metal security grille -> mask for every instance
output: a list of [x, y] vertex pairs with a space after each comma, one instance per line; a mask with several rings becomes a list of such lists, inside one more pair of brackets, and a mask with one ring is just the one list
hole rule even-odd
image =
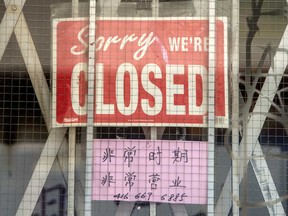
[[[241, 93], [239, 101], [240, 103], [240, 117], [242, 137], [240, 148], [240, 152], [247, 152], [244, 156], [245, 160], [250, 159], [250, 163], [247, 170], [242, 170], [243, 176], [242, 189], [243, 193], [242, 198], [246, 205], [243, 205], [243, 214], [252, 214], [253, 210], [257, 210], [257, 214], [285, 215], [286, 206], [285, 195], [285, 186], [282, 188], [278, 182], [282, 181], [286, 182], [286, 174], [285, 162], [279, 156], [285, 152], [285, 145], [287, 142], [287, 124], [285, 118], [281, 117], [287, 103], [285, 97], [287, 97], [285, 72], [286, 66], [286, 60], [282, 57], [287, 54], [281, 53], [286, 43], [286, 32], [285, 9], [288, 2], [284, 1], [269, 2], [267, 1], [252, 1], [241, 4], [240, 11], [249, 8], [249, 12], [243, 14], [242, 26], [240, 33], [240, 87]], [[251, 168], [253, 169], [259, 185], [252, 190], [254, 177], [248, 173]], [[275, 174], [273, 172], [276, 166], [281, 167], [281, 173]], [[256, 194], [262, 194], [263, 198], [257, 198]], [[266, 212], [259, 206], [267, 206]], [[267, 204], [272, 202], [276, 203], [272, 207]]]
[[[208, 1], [198, 0], [99, 0], [73, 1], [53, 0], [1, 0], [0, 5], [0, 205], [0, 215], [62, 216], [67, 215], [165, 216], [228, 215], [287, 215], [287, 146], [288, 141], [287, 98], [287, 0]], [[222, 106], [224, 115], [219, 115]]]

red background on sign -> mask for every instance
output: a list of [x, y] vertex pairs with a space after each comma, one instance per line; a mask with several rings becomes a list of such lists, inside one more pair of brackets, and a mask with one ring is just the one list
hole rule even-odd
[[[131, 121], [137, 125], [149, 124], [176, 125], [176, 124], [199, 125], [203, 124], [203, 116], [192, 116], [188, 114], [188, 65], [204, 65], [208, 71], [208, 51], [196, 52], [193, 49], [193, 42], [187, 46], [188, 51], [170, 51], [169, 42], [168, 37], [199, 37], [201, 38], [208, 37], [208, 20], [99, 20], [97, 23], [97, 29], [96, 33], [97, 37], [102, 36], [106, 38], [117, 35], [121, 38], [127, 35], [135, 34], [136, 36], [140, 36], [145, 33], [153, 32], [157, 39], [148, 49], [144, 57], [139, 60], [132, 59], [134, 52], [138, 49], [137, 40], [134, 42], [127, 42], [123, 50], [119, 49], [120, 44], [111, 44], [106, 51], [98, 51], [96, 57], [98, 63], [103, 63], [104, 67], [104, 104], [115, 104], [115, 115], [94, 115], [94, 120], [95, 124], [110, 125], [132, 125]], [[83, 62], [88, 63], [87, 53], [80, 55], [71, 55], [70, 48], [76, 45], [84, 48], [77, 38], [80, 30], [89, 24], [87, 20], [69, 21], [59, 21], [56, 27], [56, 57], [56, 72], [56, 92], [52, 93], [56, 95], [56, 118], [57, 124], [79, 124], [86, 122], [86, 115], [80, 116], [75, 113], [72, 108], [71, 97], [71, 75], [73, 68], [77, 63]], [[115, 83], [117, 68], [123, 63], [130, 63], [134, 65], [138, 74], [138, 81], [139, 95], [138, 108], [134, 114], [127, 116], [122, 115], [117, 109], [115, 92], [120, 90], [115, 89]], [[217, 34], [216, 32], [216, 48], [215, 105], [215, 115], [220, 116], [227, 117], [227, 110], [225, 110], [226, 98], [224, 66], [224, 22], [219, 19], [216, 23]], [[163, 106], [161, 112], [155, 116], [148, 116], [142, 111], [140, 99], [149, 99], [149, 104], [152, 106], [155, 102], [154, 98], [143, 89], [141, 82], [141, 72], [144, 66], [149, 63], [157, 64], [160, 68], [162, 73], [162, 78], [157, 79], [150, 73], [149, 80], [161, 89], [163, 101]], [[185, 65], [185, 75], [175, 75], [175, 79], [174, 83], [184, 85], [184, 95], [175, 95], [174, 101], [176, 105], [185, 105], [186, 111], [186, 115], [168, 115], [166, 112], [166, 88], [170, 88], [166, 84], [166, 64]], [[129, 104], [129, 92], [130, 86], [125, 84], [125, 105]], [[82, 76], [82, 84], [80, 90], [84, 96], [86, 91], [86, 83]], [[202, 103], [201, 99], [202, 91], [197, 90], [197, 105]], [[64, 122], [64, 118], [78, 120], [68, 121]], [[129, 76], [125, 76], [125, 80], [129, 81]], [[79, 99], [83, 102], [85, 99], [83, 97]], [[202, 79], [199, 76], [197, 80]], [[201, 82], [196, 84], [201, 85]]]

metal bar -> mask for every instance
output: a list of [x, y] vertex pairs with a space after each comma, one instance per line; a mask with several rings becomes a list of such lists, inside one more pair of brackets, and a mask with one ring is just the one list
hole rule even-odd
[[[231, 189], [232, 169], [230, 167], [230, 169], [225, 180], [225, 182], [222, 188], [222, 190], [219, 196], [218, 200], [216, 204], [215, 211], [215, 215], [228, 216], [231, 208], [232, 207], [231, 190]], [[241, 177], [239, 177], [239, 178], [241, 182]]]
[[[68, 215], [74, 215], [74, 211], [75, 207], [74, 203], [75, 197], [75, 178], [76, 158], [75, 152], [76, 148], [76, 128], [72, 127], [70, 128], [69, 129], [69, 148], [68, 167], [68, 190], [67, 211]], [[72, 8], [71, 6], [72, 17], [78, 17], [79, 5], [79, 4], [78, 0], [72, 0]]]
[[[151, 137], [150, 128], [148, 127], [142, 127], [142, 130], [146, 138], [147, 139], [151, 139]], [[165, 130], [165, 127], [157, 127], [157, 139], [161, 139]]]
[[79, 15], [79, 0], [72, 0], [72, 17], [78, 17]]
[[[49, 90], [39, 58], [34, 44], [29, 29], [22, 11], [24, 5], [27, 0], [18, 0], [12, 1], [4, 0], [5, 4], [7, 8], [7, 11], [11, 11], [14, 13], [13, 17], [8, 17], [12, 21], [7, 22], [8, 26], [3, 32], [14, 30], [19, 46], [33, 86], [36, 95], [46, 124], [49, 132], [50, 128], [49, 107], [50, 102], [49, 101], [50, 95]], [[3, 50], [4, 51], [11, 36], [6, 35], [5, 37], [0, 39], [0, 44], [6, 44]], [[15, 29], [14, 28], [14, 23], [15, 25]], [[16, 25], [15, 21], [17, 21]], [[2, 21], [1, 26], [2, 28]]]
[[[26, 66], [36, 95], [47, 127], [48, 131], [50, 131], [50, 119], [49, 114], [50, 100], [49, 102], [50, 95], [49, 88], [47, 84], [41, 64], [35, 47], [27, 24], [23, 13], [21, 13], [15, 28], [14, 31]], [[38, 169], [36, 166], [21, 202], [18, 211], [20, 215], [24, 215], [20, 212], [24, 212], [24, 206], [26, 207], [25, 212], [28, 211], [32, 212], [35, 206], [39, 196], [42, 190], [44, 183], [37, 181], [41, 178], [45, 182], [57, 153], [61, 145], [61, 141], [58, 144], [58, 140], [63, 140], [64, 134], [61, 133], [62, 129], [57, 132], [58, 129], [53, 129], [55, 134], [59, 135], [51, 147], [51, 142], [46, 142], [39, 160], [38, 163], [42, 164], [41, 161], [45, 161], [47, 156], [46, 151], [51, 150], [48, 152], [52, 154], [49, 157], [50, 160], [47, 163], [46, 169]], [[34, 193], [32, 197], [36, 199], [31, 199], [31, 189]], [[29, 206], [24, 204], [30, 202]]]
[[[279, 193], [278, 195], [277, 189], [275, 185], [268, 166], [263, 154], [260, 144], [257, 144], [253, 152], [253, 156], [255, 156], [250, 159], [251, 164], [256, 175], [257, 180], [260, 188], [265, 201], [270, 201], [275, 200], [279, 198]], [[274, 205], [267, 205], [267, 208], [270, 216], [282, 216], [286, 215], [283, 206], [281, 202], [278, 203]]]
[[[247, 152], [248, 155], [252, 155], [257, 147], [258, 154], [263, 155], [262, 149], [258, 140], [259, 135], [266, 118], [266, 115], [253, 115], [253, 113], [268, 113], [276, 91], [277, 91], [278, 87], [286, 68], [288, 59], [287, 54], [282, 50], [285, 50], [285, 47], [288, 42], [288, 26], [286, 26], [283, 36], [280, 42], [276, 53], [274, 57], [274, 67], [269, 69], [268, 74], [273, 74], [278, 76], [267, 76], [259, 96], [250, 119], [247, 125], [247, 130], [246, 141], [251, 145], [248, 145]], [[221, 215], [228, 215], [230, 210], [231, 206], [228, 208], [227, 202], [223, 203], [227, 194], [227, 189], [230, 181], [227, 177], [223, 188], [219, 198], [216, 206], [217, 212], [221, 212]], [[257, 179], [257, 180], [262, 179], [269, 183], [268, 187], [271, 192], [274, 187], [276, 189], [273, 179], [267, 164], [262, 164], [263, 169], [267, 170], [267, 174], [264, 176], [257, 176], [259, 174], [256, 170], [252, 162], [252, 166]], [[285, 215], [285, 212], [281, 203], [274, 204], [277, 211], [277, 215]], [[264, 196], [264, 200], [267, 201], [275, 200], [279, 198], [277, 190], [270, 197]], [[242, 173], [239, 173], [239, 183], [242, 179]], [[242, 140], [239, 147], [241, 148], [244, 145]], [[230, 170], [227, 176], [231, 175], [231, 168]], [[223, 209], [223, 205], [227, 205], [227, 208]], [[258, 182], [259, 186], [263, 185], [259, 182]], [[247, 158], [246, 165], [249, 161]]]
[[94, 113], [94, 91], [95, 63], [96, 59], [95, 58], [95, 48], [96, 26], [96, 0], [90, 0], [89, 23], [89, 39], [88, 62], [88, 83], [87, 106], [87, 120], [86, 143], [86, 163], [85, 196], [85, 216], [92, 216], [92, 174], [93, 152], [93, 135]]
[[79, 173], [76, 173], [75, 184], [75, 189], [77, 196], [75, 196], [75, 210], [76, 214], [74, 215], [80, 216], [84, 216], [84, 210], [85, 208], [84, 203], [85, 197], [84, 186], [81, 181], [81, 177], [76, 175], [79, 175]]
[[[49, 115], [50, 111], [50, 92], [40, 61], [30, 33], [26, 22], [23, 14], [21, 14], [18, 22], [16, 26], [15, 31], [16, 36], [21, 51], [31, 80], [33, 85], [34, 90], [38, 100], [43, 115], [45, 120], [46, 126], [48, 131], [50, 131], [50, 119]], [[64, 164], [66, 166], [67, 162], [63, 163], [60, 163], [61, 170], [67, 170], [67, 168], [62, 169]], [[62, 143], [63, 146], [67, 145], [67, 141], [65, 136]], [[67, 175], [63, 174], [63, 175], [66, 180], [68, 179]], [[59, 149], [54, 150], [58, 152], [61, 146], [59, 142]], [[60, 158], [60, 162], [66, 158]], [[48, 174], [51, 170], [47, 170]], [[63, 137], [59, 137], [61, 140]], [[41, 190], [39, 194], [40, 196]]]
[[[156, 216], [157, 212], [157, 211], [156, 207], [157, 209], [156, 203], [150, 202], [150, 216]], [[150, 136], [151, 140], [157, 140], [157, 127], [151, 127], [150, 132]]]
[[126, 202], [122, 201], [124, 202], [120, 202], [116, 211], [115, 216], [127, 216], [131, 215], [135, 203], [133, 202]]
[[172, 208], [173, 214], [175, 216], [189, 216], [186, 210], [185, 205], [181, 204], [180, 205], [174, 204], [170, 204], [171, 210]]
[[[232, 95], [232, 151], [233, 155], [232, 160], [232, 192], [233, 196], [239, 197], [239, 188], [240, 184], [239, 179], [239, 166], [238, 162], [239, 156], [239, 12], [240, 8], [239, 4], [239, 0], [232, 0], [232, 19], [231, 24], [232, 32], [231, 30], [232, 38], [232, 42], [231, 46], [232, 50], [231, 56], [232, 58], [231, 67], [232, 87], [231, 85]], [[239, 207], [236, 202], [233, 202], [233, 216], [239, 216]]]
[[[13, 17], [7, 17], [10, 21], [9, 26], [5, 27], [2, 26], [6, 26], [1, 23], [0, 29], [5, 28], [5, 31], [0, 31], [6, 33], [5, 37], [1, 37], [0, 42], [2, 48], [3, 45], [3, 49], [0, 50], [2, 56], [9, 40], [8, 32], [12, 34], [13, 30], [15, 30], [15, 34], [25, 63], [36, 95], [39, 102], [42, 113], [43, 114], [48, 131], [50, 131], [49, 109], [50, 105], [49, 97], [50, 93], [43, 70], [38, 57], [37, 52], [35, 47], [27, 24], [23, 13], [22, 12], [23, 5], [25, 4], [25, 0], [12, 1], [4, 0], [5, 4], [8, 8], [7, 11], [13, 10]], [[29, 201], [30, 205], [26, 205], [26, 211], [32, 212], [37, 201], [37, 199], [31, 200], [27, 192], [31, 191], [35, 187], [39, 189], [34, 191], [34, 197], [39, 197], [43, 186], [39, 185], [33, 185], [32, 182], [36, 183], [35, 182], [34, 176], [42, 179], [47, 177], [49, 173], [52, 166], [50, 166], [50, 169], [42, 170], [40, 172], [35, 169], [31, 178], [30, 182], [22, 199], [21, 203], [26, 203]], [[57, 137], [57, 140], [63, 140], [62, 144], [64, 145], [68, 144], [64, 136], [65, 132], [62, 136]], [[61, 142], [59, 143], [55, 142], [55, 146], [53, 146], [55, 152], [58, 152], [60, 148]], [[43, 151], [47, 148], [50, 143], [46, 141]], [[15, 27], [11, 24], [13, 20], [18, 21]], [[63, 171], [62, 165], [66, 163], [58, 163]], [[5, 15], [2, 20], [7, 26], [7, 22], [5, 22]], [[54, 160], [55, 159], [52, 155], [48, 157]], [[67, 176], [63, 173], [64, 178], [67, 179]], [[45, 159], [40, 157], [39, 161]], [[59, 129], [54, 129], [55, 132]], [[20, 16], [17, 19], [16, 16]]]
[[[152, 8], [152, 17], [158, 17], [159, 15], [159, 0], [153, 0], [152, 5], [153, 5]], [[150, 216], [156, 216], [157, 212], [157, 211], [156, 207], [157, 209], [156, 203], [150, 202]], [[157, 128], [155, 127], [151, 127], [150, 130], [150, 136], [151, 140], [157, 140]]]
[[[50, 131], [50, 124], [49, 111], [50, 103], [49, 99], [50, 97], [50, 93], [38, 55], [35, 47], [27, 24], [22, 12], [19, 17], [18, 21], [14, 29], [17, 40], [29, 75], [33, 85], [34, 90], [38, 100], [48, 131]], [[38, 190], [34, 190], [34, 196], [39, 198], [43, 185], [35, 185], [35, 181], [36, 183], [38, 179], [34, 179], [35, 177], [40, 178], [47, 178], [48, 175], [52, 166], [52, 164], [49, 169], [39, 171], [36, 167], [31, 178], [21, 202], [22, 203], [30, 203], [29, 207], [33, 209], [28, 209], [28, 206], [26, 204], [26, 211], [33, 211], [35, 204], [36, 206], [37, 199], [31, 200], [29, 195], [30, 191], [34, 188], [38, 188]], [[61, 145], [61, 142], [55, 144], [52, 154], [58, 151]], [[49, 149], [50, 142], [46, 142], [44, 147], [42, 156], [45, 157], [45, 149]], [[61, 137], [57, 137], [57, 140], [63, 140], [64, 135]], [[52, 160], [56, 158], [52, 155], [48, 158]], [[39, 161], [43, 160], [44, 162], [45, 158], [40, 157]], [[22, 215], [21, 210], [18, 209], [19, 214]], [[57, 131], [58, 129], [53, 130]], [[49, 164], [46, 165], [49, 167]], [[21, 203], [20, 207], [21, 209]]]
[[32, 215], [33, 211], [35, 207], [40, 194], [45, 183], [59, 149], [62, 142], [65, 134], [68, 128], [60, 128], [58, 129], [52, 129], [49, 135], [36, 166], [25, 192], [22, 200], [19, 206], [17, 211], [16, 216]]
[[159, 17], [159, 0], [153, 0], [152, 3], [152, 17]]
[[18, 21], [14, 30], [20, 49], [24, 61], [36, 95], [37, 99], [43, 115], [46, 126], [49, 132], [51, 128], [50, 123], [50, 93], [49, 89], [44, 72], [42, 67], [31, 35], [26, 21], [23, 13], [21, 13]]
[[76, 147], [75, 149], [76, 139], [76, 129], [75, 127], [71, 127], [70, 129], [69, 127], [69, 148], [68, 167], [68, 199], [67, 203], [68, 207], [67, 211], [68, 215], [74, 215], [74, 209], [75, 187], [75, 170], [76, 164], [75, 157], [75, 153]]
[[215, 0], [210, 0], [209, 3], [209, 58], [209, 64], [208, 69], [209, 67], [208, 80], [208, 183], [207, 212], [208, 216], [210, 215], [214, 215], [214, 156], [215, 134], [215, 113], [214, 109], [215, 109], [214, 105], [215, 99], [215, 79], [216, 47], [216, 41], [215, 39], [216, 35], [215, 30], [216, 32], [216, 4]]
[[4, 0], [6, 8], [6, 11], [1, 21], [0, 28], [0, 60], [1, 60], [5, 51], [11, 36], [18, 21], [19, 17], [22, 12], [23, 7], [26, 1], [26, 0], [20, 1], [22, 0], [14, 0], [10, 1], [8, 0]]

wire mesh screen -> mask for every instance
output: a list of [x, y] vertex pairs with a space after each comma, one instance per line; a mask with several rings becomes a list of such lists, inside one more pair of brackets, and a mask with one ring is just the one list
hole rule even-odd
[[[240, 33], [240, 96], [239, 100], [240, 104], [240, 115], [241, 137], [242, 135], [241, 145], [244, 144], [240, 150], [245, 152], [243, 160], [249, 159], [248, 169], [243, 170], [243, 178], [240, 189], [243, 206], [242, 210], [243, 214], [251, 215], [255, 212], [260, 215], [285, 215], [287, 204], [285, 196], [287, 192], [286, 183], [287, 177], [286, 160], [279, 155], [285, 155], [287, 140], [287, 120], [283, 115], [287, 105], [287, 80], [286, 65], [287, 63], [285, 55], [286, 45], [286, 13], [287, 1], [246, 1], [241, 4], [240, 11], [243, 11], [240, 17], [241, 22]], [[271, 202], [276, 203], [270, 206]]]
[[287, 94], [287, 4], [285, 0], [206, 1], [200, 0], [88, 0], [84, 1], [42, 0], [1, 0], [0, 5], [0, 164], [0, 215], [31, 215], [35, 216], [58, 215], [164, 216], [229, 215], [286, 215], [287, 207]]

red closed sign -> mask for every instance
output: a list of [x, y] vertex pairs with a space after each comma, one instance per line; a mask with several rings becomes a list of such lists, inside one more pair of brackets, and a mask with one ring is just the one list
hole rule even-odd
[[[94, 112], [94, 124], [104, 126], [189, 126], [207, 127], [208, 79], [208, 49], [209, 45], [208, 28], [208, 20], [193, 18], [144, 18], [138, 19], [126, 18], [104, 19], [97, 20], [96, 36], [94, 43], [96, 52], [95, 59]], [[52, 114], [54, 127], [65, 126], [85, 126], [87, 121], [87, 84], [88, 62], [88, 19], [79, 19], [58, 19], [53, 21], [53, 97]], [[215, 75], [215, 117], [216, 127], [228, 127], [228, 95], [227, 72], [227, 30], [226, 19], [220, 17], [216, 22], [216, 52]]]

